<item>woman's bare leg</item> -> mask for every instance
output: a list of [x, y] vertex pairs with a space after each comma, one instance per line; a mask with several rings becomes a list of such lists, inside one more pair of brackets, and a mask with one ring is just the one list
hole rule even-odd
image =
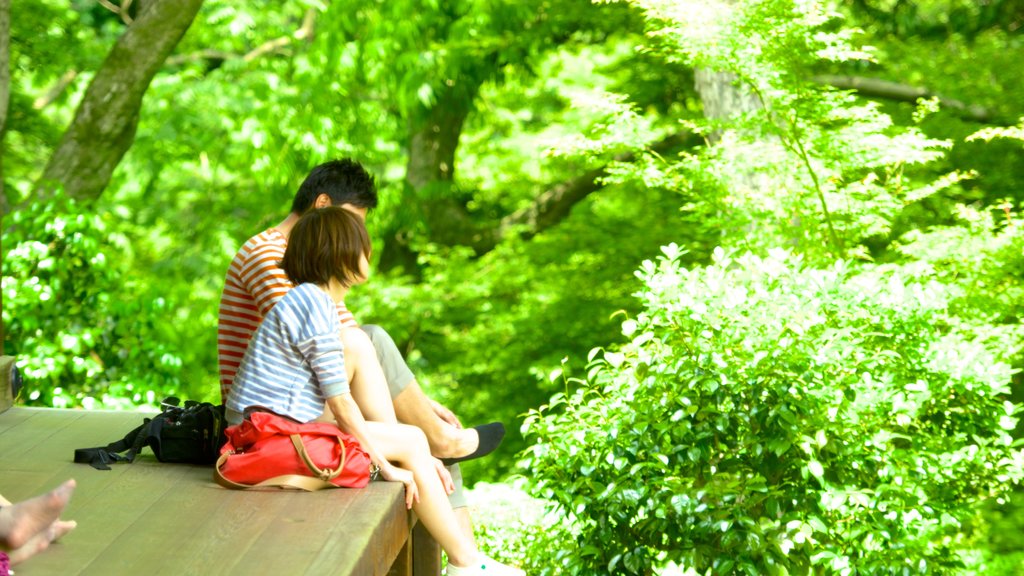
[[386, 458], [413, 472], [419, 493], [419, 502], [413, 505], [413, 509], [426, 528], [445, 551], [453, 564], [463, 566], [476, 561], [481, 556], [474, 543], [462, 531], [456, 516], [448, 500], [447, 493], [435, 467], [435, 459], [430, 456], [426, 437], [420, 429], [409, 425], [366, 422], [374, 444]]
[[[366, 420], [393, 424], [398, 422], [385, 378], [372, 343], [366, 333], [357, 328], [343, 328], [341, 334], [344, 351], [344, 361], [352, 396]], [[326, 406], [325, 411], [317, 420], [327, 422], [335, 422], [334, 416]]]
[[[461, 442], [448, 445], [449, 449], [456, 448], [462, 454], [474, 451], [479, 442], [475, 431], [458, 429], [442, 421], [432, 410], [427, 399], [415, 381], [396, 398], [392, 399], [376, 350], [371, 339], [364, 330], [356, 328], [343, 328], [341, 334], [345, 352], [345, 364], [352, 395], [366, 420], [387, 423], [398, 423], [396, 405], [412, 420], [407, 422], [419, 428], [429, 436], [433, 432], [440, 437], [440, 428], [450, 428], [454, 433], [473, 438], [467, 440], [461, 436]], [[464, 535], [475, 545], [474, 533], [468, 507], [462, 507], [454, 511], [457, 522]], [[325, 411], [316, 421], [336, 423], [335, 416], [326, 406]], [[418, 405], [419, 409], [410, 409], [411, 403]], [[411, 417], [418, 412], [422, 418]], [[419, 398], [418, 404], [412, 401]]]

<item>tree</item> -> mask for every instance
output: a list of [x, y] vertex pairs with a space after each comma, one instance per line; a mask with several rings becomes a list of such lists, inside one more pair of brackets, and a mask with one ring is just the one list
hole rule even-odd
[[[72, 209], [97, 218], [75, 232], [85, 237], [83, 263], [98, 251], [117, 259], [107, 271], [79, 269], [62, 281], [59, 301], [87, 300], [97, 294], [69, 297], [68, 286], [107, 286], [124, 266], [127, 285], [152, 307], [107, 302], [79, 318], [91, 330], [52, 320], [45, 340], [54, 344], [74, 335], [82, 349], [55, 347], [50, 353], [60, 366], [92, 365], [94, 376], [68, 376], [58, 397], [71, 406], [97, 394], [107, 382], [137, 386], [124, 394], [143, 403], [148, 392], [212, 399], [215, 309], [224, 268], [237, 244], [282, 216], [298, 183], [312, 165], [333, 157], [355, 155], [379, 178], [382, 205], [370, 217], [379, 279], [351, 296], [360, 321], [382, 323], [394, 333], [424, 383], [469, 420], [495, 416], [511, 423], [563, 386], [546, 378], [556, 369], [578, 377], [588, 349], [620, 340], [612, 310], [636, 311], [634, 269], [669, 241], [687, 245], [693, 261], [706, 261], [716, 243], [763, 248], [784, 229], [792, 245], [827, 260], [833, 245], [806, 161], [791, 150], [765, 152], [764, 141], [795, 143], [802, 130], [819, 135], [849, 123], [814, 124], [757, 111], [722, 148], [705, 148], [707, 108], [694, 88], [695, 68], [730, 71], [729, 64], [698, 63], [667, 54], [668, 35], [653, 36], [640, 10], [622, 3], [594, 4], [580, 0], [400, 2], [283, 3], [270, 11], [222, 0], [210, 0], [148, 86], [130, 147], [97, 200], [72, 207], [58, 200], [33, 213], [40, 239], [48, 223]], [[96, 5], [39, 6], [15, 16], [14, 47], [24, 67], [16, 75], [5, 169], [11, 198], [27, 199], [71, 120], [83, 87], [124, 29], [123, 21]], [[948, 207], [966, 198], [1016, 195], [1014, 157], [979, 147], [939, 166], [908, 163], [889, 174], [881, 161], [865, 169], [863, 134], [843, 133], [850, 162], [830, 163], [821, 183], [838, 237], [855, 257], [887, 259], [904, 232], [949, 216]], [[800, 85], [803, 100], [765, 95], [775, 113], [825, 94], [845, 105], [866, 102], [804, 81], [822, 75], [868, 77], [928, 86], [930, 92], [1016, 119], [1013, 75], [996, 75], [993, 82], [968, 82], [964, 70], [990, 77], [979, 65], [949, 60], [934, 74], [931, 62], [952, 53], [1010, 70], [1004, 31], [983, 31], [972, 48], [938, 49], [899, 45], [884, 66], [861, 60], [787, 69], [787, 86]], [[804, 163], [797, 183], [740, 198], [728, 182], [751, 168], [749, 158], [762, 173]], [[992, 165], [974, 184], [964, 179], [911, 204], [889, 200], [972, 163]], [[886, 101], [873, 105], [894, 117], [897, 126], [913, 126], [914, 105]], [[709, 149], [721, 155], [723, 178], [688, 168]], [[39, 259], [19, 261], [17, 275], [52, 282]], [[946, 128], [974, 130], [939, 110], [924, 120]], [[5, 229], [5, 247], [36, 240]], [[741, 69], [745, 86], [773, 86]], [[518, 438], [511, 437], [503, 462], [510, 466]], [[13, 259], [5, 257], [5, 279], [10, 287]], [[38, 318], [51, 318], [36, 308], [17, 308]], [[41, 32], [53, 28], [70, 31], [55, 38]], [[36, 403], [55, 401], [44, 389]], [[824, 160], [810, 152], [811, 167]], [[71, 262], [64, 252], [51, 261]]]
[[40, 193], [55, 185], [61, 186], [73, 198], [95, 199], [103, 193], [113, 172], [133, 142], [143, 97], [151, 81], [192, 23], [203, 0], [174, 1], [170, 0], [151, 0], [142, 4], [142, 8], [112, 49], [92, 80], [71, 123], [49, 161], [40, 180]]

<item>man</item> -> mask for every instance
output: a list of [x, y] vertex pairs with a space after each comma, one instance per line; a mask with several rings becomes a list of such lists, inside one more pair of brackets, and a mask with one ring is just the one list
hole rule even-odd
[[[377, 192], [373, 178], [355, 161], [344, 159], [325, 163], [314, 168], [299, 188], [289, 214], [282, 222], [247, 241], [233, 259], [227, 273], [220, 303], [218, 326], [218, 353], [222, 399], [226, 399], [239, 365], [258, 326], [267, 313], [293, 286], [278, 265], [283, 256], [291, 229], [307, 210], [334, 205], [342, 207], [365, 219], [367, 212], [377, 206]], [[450, 466], [456, 490], [450, 498], [463, 528], [472, 537], [472, 529], [462, 488], [461, 473], [456, 462], [486, 455], [495, 449], [504, 436], [504, 427], [498, 422], [465, 430], [451, 411], [426, 396], [387, 332], [376, 326], [363, 326], [376, 351], [398, 420], [421, 428], [426, 435], [433, 455]], [[352, 314], [343, 303], [338, 303], [338, 314], [343, 326], [358, 326]]]

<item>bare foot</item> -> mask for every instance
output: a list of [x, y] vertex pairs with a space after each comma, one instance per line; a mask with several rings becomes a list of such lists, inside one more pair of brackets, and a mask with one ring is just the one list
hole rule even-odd
[[[0, 546], [15, 551], [25, 547], [29, 547], [40, 533], [45, 531], [55, 524], [61, 513], [69, 501], [76, 484], [73, 479], [67, 481], [53, 491], [19, 503], [0, 508]], [[47, 535], [42, 540], [42, 547], [29, 555], [45, 548], [51, 540]]]
[[72, 520], [71, 521], [57, 520], [49, 527], [49, 538], [51, 542], [55, 542], [72, 530], [77, 527], [77, 522]]
[[446, 427], [445, 439], [442, 445], [432, 446], [432, 455], [438, 458], [455, 458], [470, 454], [476, 450], [479, 445], [480, 439], [479, 434], [475, 428], [463, 429], [452, 427]]
[[11, 565], [16, 565], [46, 549], [50, 544], [74, 529], [78, 524], [74, 521], [56, 520], [47, 528], [39, 532], [21, 547], [14, 550], [9, 553]]
[[450, 451], [450, 455], [440, 456], [441, 461], [447, 466], [463, 461], [479, 458], [487, 455], [494, 451], [500, 444], [505, 434], [505, 427], [498, 421], [468, 429], [459, 429], [460, 442], [455, 443], [456, 449]]

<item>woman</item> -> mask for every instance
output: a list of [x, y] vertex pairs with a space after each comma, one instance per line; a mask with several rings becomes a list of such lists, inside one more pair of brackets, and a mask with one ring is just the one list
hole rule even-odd
[[360, 218], [339, 206], [311, 210], [294, 225], [281, 266], [294, 286], [263, 319], [240, 365], [226, 404], [229, 424], [237, 424], [251, 411], [264, 410], [302, 422], [325, 420], [336, 422], [340, 429], [357, 438], [385, 480], [404, 482], [407, 502], [448, 555], [448, 576], [523, 575], [522, 571], [499, 563], [479, 552], [471, 538], [462, 533], [446, 496], [453, 488], [450, 475], [438, 459], [432, 457], [425, 436], [419, 428], [398, 424], [371, 341], [361, 329], [341, 327], [335, 305], [343, 300], [352, 285], [366, 281], [371, 244]]

